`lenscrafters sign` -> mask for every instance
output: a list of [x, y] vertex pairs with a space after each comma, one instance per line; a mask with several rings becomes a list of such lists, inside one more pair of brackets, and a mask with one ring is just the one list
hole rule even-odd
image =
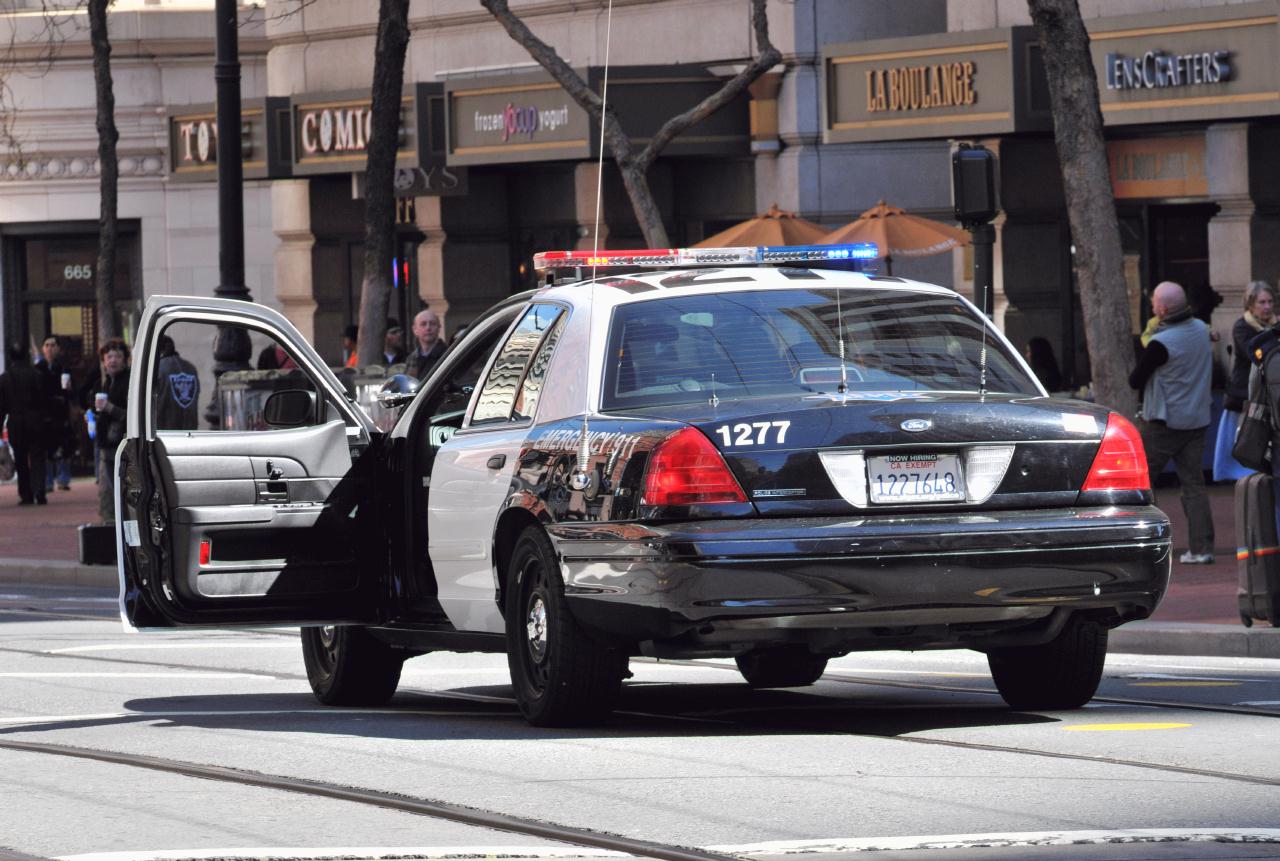
[[1231, 79], [1230, 51], [1219, 50], [1208, 53], [1168, 54], [1163, 51], [1148, 51], [1140, 56], [1131, 57], [1118, 53], [1109, 53], [1105, 55], [1106, 89], [1119, 90], [1141, 88], [1152, 89], [1223, 83]]

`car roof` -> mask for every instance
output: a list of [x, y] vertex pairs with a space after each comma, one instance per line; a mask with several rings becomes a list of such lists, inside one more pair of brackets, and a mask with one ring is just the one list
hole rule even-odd
[[[599, 313], [619, 305], [665, 298], [738, 292], [759, 289], [788, 289], [803, 290], [839, 288], [886, 290], [956, 296], [960, 295], [948, 288], [893, 276], [804, 267], [703, 267], [670, 268], [611, 275], [545, 287], [535, 292], [534, 300], [559, 301], [574, 307], [590, 305]], [[804, 272], [804, 277], [796, 277], [796, 272]]]

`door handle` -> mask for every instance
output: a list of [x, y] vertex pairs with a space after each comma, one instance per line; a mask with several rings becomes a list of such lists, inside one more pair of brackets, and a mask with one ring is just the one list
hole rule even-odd
[[498, 454], [490, 457], [487, 462], [487, 467], [492, 470], [500, 469], [505, 465], [506, 459], [506, 454]]

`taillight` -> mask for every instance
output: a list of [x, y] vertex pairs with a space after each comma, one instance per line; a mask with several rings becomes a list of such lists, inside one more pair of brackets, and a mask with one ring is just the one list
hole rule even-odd
[[747, 502], [745, 494], [718, 451], [709, 439], [696, 428], [688, 427], [675, 433], [658, 445], [650, 455], [645, 475], [642, 504], [662, 506], [722, 502]]
[[200, 542], [199, 549], [199, 563], [201, 566], [210, 564], [211, 558], [211, 543], [209, 539], [205, 539]]
[[1102, 440], [1082, 489], [1084, 491], [1107, 490], [1150, 490], [1150, 483], [1144, 447], [1139, 433], [1133, 424], [1119, 414], [1113, 413], [1109, 415]]

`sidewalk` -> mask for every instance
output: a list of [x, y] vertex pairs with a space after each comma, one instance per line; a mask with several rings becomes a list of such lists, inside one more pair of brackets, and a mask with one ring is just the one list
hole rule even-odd
[[[1261, 623], [1248, 630], [1240, 623], [1236, 600], [1237, 569], [1235, 557], [1232, 484], [1222, 484], [1209, 487], [1216, 533], [1215, 562], [1210, 565], [1182, 565], [1175, 560], [1186, 547], [1187, 530], [1176, 487], [1157, 488], [1157, 503], [1173, 522], [1174, 560], [1170, 589], [1152, 619], [1119, 628], [1111, 634], [1112, 650], [1144, 653], [1271, 657], [1280, 658], [1280, 632]], [[114, 566], [80, 566], [77, 525], [97, 522], [97, 487], [90, 478], [77, 478], [69, 491], [54, 490], [47, 506], [18, 506], [14, 482], [0, 484], [0, 582], [18, 583], [27, 582], [87, 586], [116, 590], [119, 584]]]

